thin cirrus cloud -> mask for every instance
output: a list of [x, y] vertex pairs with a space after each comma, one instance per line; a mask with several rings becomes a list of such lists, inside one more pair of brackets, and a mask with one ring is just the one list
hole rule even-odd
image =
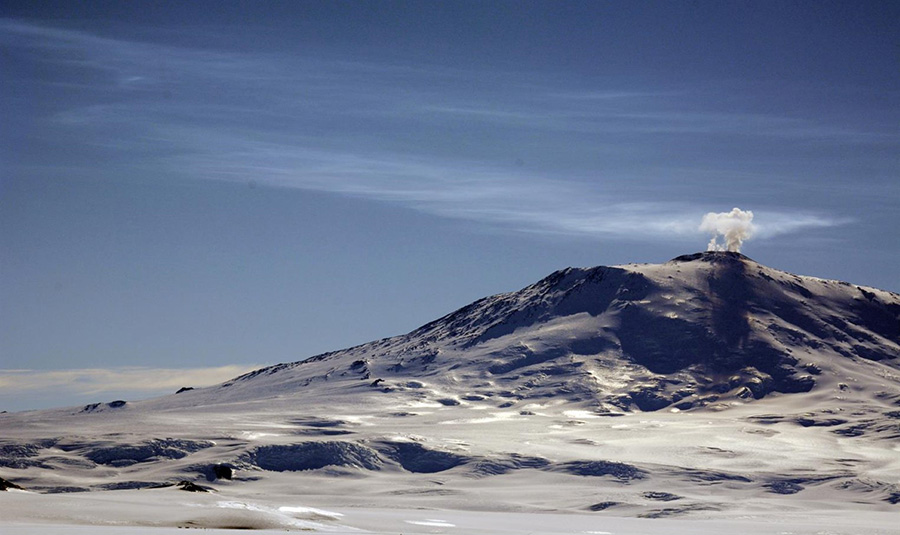
[[[601, 151], [612, 159], [624, 154], [636, 162], [653, 156], [635, 136], [749, 136], [769, 140], [792, 138], [831, 143], [879, 141], [881, 134], [828, 125], [806, 119], [683, 108], [687, 91], [654, 91], [625, 88], [573, 90], [514, 74], [473, 73], [427, 66], [391, 65], [195, 49], [148, 41], [128, 40], [10, 20], [0, 20], [0, 44], [32, 61], [65, 68], [66, 78], [49, 74], [32, 82], [79, 94], [45, 120], [68, 139], [104, 153], [108, 173], [135, 172], [160, 173], [192, 179], [243, 181], [267, 186], [304, 189], [388, 202], [442, 217], [464, 220], [520, 232], [580, 237], [677, 239], [697, 236], [700, 216], [710, 209], [727, 209], [731, 206], [713, 206], [700, 188], [673, 195], [653, 176], [607, 179], [622, 167], [613, 165], [600, 181], [587, 165], [561, 170], [523, 169], [511, 162], [498, 163], [486, 146], [498, 154], [543, 152], [549, 160], [554, 153]], [[845, 224], [849, 219], [812, 210], [761, 206], [755, 204], [760, 238]]]
[[[243, 153], [207, 159], [189, 158], [180, 166], [191, 166], [191, 175], [211, 179], [244, 181], [250, 176], [276, 187], [307, 189], [400, 204], [420, 211], [445, 217], [480, 222], [528, 233], [581, 237], [599, 236], [639, 239], [693, 239], [699, 232], [698, 207], [690, 203], [634, 201], [624, 200], [578, 183], [513, 173], [476, 165], [465, 167], [395, 157], [381, 158], [316, 151], [301, 153], [289, 147], [270, 146], [245, 147]], [[757, 236], [764, 239], [814, 228], [823, 228], [852, 223], [851, 219], [823, 215], [801, 210], [765, 210], [758, 210]]]

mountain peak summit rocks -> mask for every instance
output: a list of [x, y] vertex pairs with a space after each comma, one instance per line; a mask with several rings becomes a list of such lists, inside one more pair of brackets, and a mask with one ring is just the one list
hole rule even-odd
[[755, 262], [745, 255], [739, 252], [731, 251], [705, 251], [692, 254], [678, 256], [669, 262], [686, 262], [701, 261], [713, 263], [715, 262], [744, 261]]

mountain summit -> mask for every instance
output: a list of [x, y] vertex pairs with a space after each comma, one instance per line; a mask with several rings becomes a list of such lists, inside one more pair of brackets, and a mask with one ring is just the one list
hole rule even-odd
[[484, 298], [406, 334], [288, 364], [260, 369], [217, 387], [182, 394], [211, 402], [277, 395], [304, 396], [305, 391], [344, 393], [371, 391], [449, 403], [492, 398], [514, 402], [539, 398], [592, 403], [600, 410], [653, 411], [668, 407], [682, 410], [759, 399], [771, 394], [789, 394], [836, 388], [860, 375], [880, 374], [874, 362], [896, 371], [900, 354], [900, 296], [889, 292], [774, 270], [735, 252], [705, 252], [678, 257], [661, 265], [645, 264], [562, 269], [519, 291]]

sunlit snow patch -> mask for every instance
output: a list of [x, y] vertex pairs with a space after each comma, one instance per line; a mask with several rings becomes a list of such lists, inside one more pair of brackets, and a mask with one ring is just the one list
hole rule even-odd
[[283, 436], [280, 434], [276, 433], [254, 432], [246, 431], [240, 432], [240, 437], [249, 440], [255, 440], [266, 437], [272, 437]]
[[568, 418], [587, 419], [598, 419], [602, 417], [591, 411], [583, 410], [567, 410], [563, 411], [563, 415]]
[[356, 528], [345, 526], [331, 526], [318, 522], [296, 518], [293, 514], [305, 514], [315, 517], [329, 519], [335, 519], [343, 515], [337, 513], [305, 507], [281, 507], [277, 509], [261, 505], [234, 501], [221, 501], [216, 504], [219, 508], [243, 510], [259, 513], [275, 518], [286, 526], [300, 528], [304, 530], [331, 531], [361, 531]]
[[336, 518], [344, 517], [344, 514], [340, 513], [323, 510], [310, 507], [296, 506], [283, 506], [278, 508], [280, 512], [300, 514], [308, 514]]
[[423, 521], [415, 521], [407, 520], [406, 523], [423, 526], [434, 527], [457, 527], [453, 524], [443, 520], [431, 519], [427, 519]]
[[493, 412], [490, 417], [485, 417], [469, 419], [461, 419], [441, 421], [439, 424], [449, 425], [472, 424], [481, 424], [490, 423], [512, 419], [513, 418], [519, 416], [519, 414], [515, 412], [511, 412]]
[[335, 418], [345, 421], [350, 424], [362, 426], [372, 426], [376, 424], [365, 421], [374, 418], [370, 415], [336, 415]]

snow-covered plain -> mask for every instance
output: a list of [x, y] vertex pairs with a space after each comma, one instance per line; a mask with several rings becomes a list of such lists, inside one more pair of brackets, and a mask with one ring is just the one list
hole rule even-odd
[[[519, 292], [486, 298], [410, 333], [295, 363], [272, 366], [219, 385], [141, 402], [107, 403], [56, 410], [0, 414], [0, 476], [29, 490], [0, 493], [0, 529], [5, 533], [161, 533], [180, 528], [290, 530], [342, 533], [646, 533], [851, 534], [900, 533], [900, 358], [900, 295], [780, 272], [733, 253], [705, 253], [662, 264], [563, 270]], [[184, 492], [175, 482], [200, 484], [211, 492]]]

